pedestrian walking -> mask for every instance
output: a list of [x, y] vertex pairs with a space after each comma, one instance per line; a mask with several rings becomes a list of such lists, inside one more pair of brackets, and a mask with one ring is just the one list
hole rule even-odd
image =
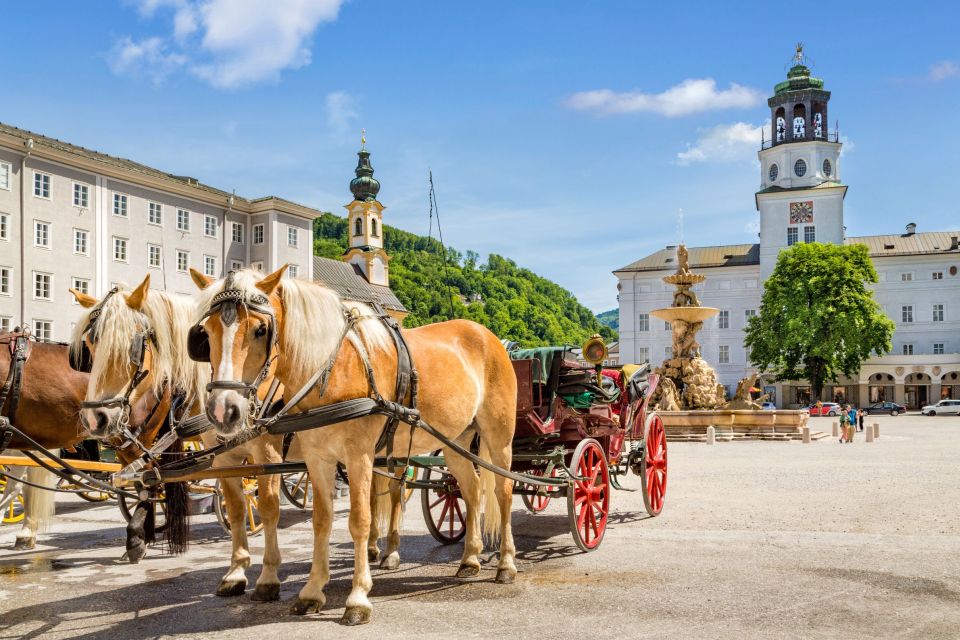
[[840, 419], [840, 437], [839, 442], [843, 443], [848, 440], [849, 416], [846, 411], [842, 411], [839, 417]]
[[858, 415], [858, 421], [859, 431], [864, 431], [864, 427], [866, 412], [863, 410], [859, 410]]
[[847, 428], [848, 430], [847, 439], [848, 444], [853, 442], [855, 432], [857, 428], [857, 410], [848, 404], [845, 408], [847, 419]]

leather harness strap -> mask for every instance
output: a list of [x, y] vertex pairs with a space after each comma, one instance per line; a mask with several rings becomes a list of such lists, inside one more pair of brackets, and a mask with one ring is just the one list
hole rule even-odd
[[[13, 424], [19, 403], [23, 378], [23, 371], [30, 352], [30, 345], [29, 334], [25, 331], [14, 333], [9, 342], [8, 347], [10, 354], [10, 364], [6, 381], [0, 391], [0, 451], [7, 448], [15, 433], [7, 427]], [[3, 408], [9, 398], [9, 407], [5, 417], [3, 414]]]

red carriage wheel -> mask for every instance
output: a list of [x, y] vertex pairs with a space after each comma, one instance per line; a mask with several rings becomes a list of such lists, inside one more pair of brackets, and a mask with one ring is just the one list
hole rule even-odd
[[593, 439], [585, 439], [579, 443], [574, 451], [570, 464], [570, 468], [576, 478], [573, 484], [567, 491], [568, 517], [572, 535], [577, 545], [584, 551], [590, 551], [598, 547], [604, 535], [609, 511], [610, 478], [606, 455], [599, 443]]
[[435, 484], [435, 487], [421, 489], [421, 500], [423, 513], [429, 532], [439, 542], [446, 545], [456, 543], [465, 536], [466, 508], [456, 478], [442, 468], [425, 468], [421, 481]]
[[[522, 494], [521, 497], [524, 504], [531, 513], [538, 513], [544, 511], [550, 503], [551, 497], [551, 493], [556, 490], [551, 487], [545, 487], [547, 495], [539, 494], [534, 495]], [[534, 469], [529, 471], [529, 475], [540, 476], [544, 475], [544, 469]], [[558, 468], [553, 466], [549, 477], [554, 478], [558, 477]], [[525, 485], [524, 489], [535, 490], [542, 488], [534, 485]]]
[[641, 461], [641, 475], [644, 504], [647, 512], [650, 516], [657, 516], [662, 511], [667, 484], [667, 445], [665, 431], [660, 415], [653, 414], [648, 421], [644, 442], [644, 454]]

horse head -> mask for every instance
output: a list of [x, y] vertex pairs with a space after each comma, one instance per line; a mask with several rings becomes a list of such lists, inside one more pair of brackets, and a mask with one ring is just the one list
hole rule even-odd
[[272, 373], [283, 316], [283, 306], [281, 298], [281, 280], [288, 266], [284, 266], [262, 279], [251, 270], [230, 273], [220, 282], [191, 269], [191, 276], [201, 290], [198, 321], [189, 333], [188, 346], [191, 359], [210, 363], [212, 379], [207, 388], [206, 415], [221, 436], [234, 437], [247, 425], [256, 405], [257, 390]]

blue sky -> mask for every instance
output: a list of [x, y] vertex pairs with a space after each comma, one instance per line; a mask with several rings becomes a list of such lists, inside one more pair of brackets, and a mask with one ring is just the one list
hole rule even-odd
[[851, 235], [900, 231], [911, 220], [922, 230], [960, 228], [960, 212], [955, 193], [960, 164], [957, 106], [960, 102], [960, 11], [955, 3], [828, 3], [818, 15], [811, 4], [732, 3], [530, 2], [397, 2], [366, 0], [133, 0], [78, 3], [65, 0], [38, 5], [21, 2], [4, 6], [0, 121], [136, 160], [251, 197], [274, 194], [339, 214], [346, 203], [361, 127], [365, 127], [388, 224], [424, 234], [427, 228], [427, 171], [433, 169], [446, 240], [452, 247], [503, 254], [571, 289], [597, 312], [615, 306], [616, 282], [610, 271], [678, 239], [677, 209], [684, 209], [683, 239], [690, 245], [753, 242], [756, 238], [757, 130], [769, 116], [764, 100], [784, 76], [796, 41], [803, 41], [816, 74], [833, 93], [829, 115], [845, 139], [846, 222]]

